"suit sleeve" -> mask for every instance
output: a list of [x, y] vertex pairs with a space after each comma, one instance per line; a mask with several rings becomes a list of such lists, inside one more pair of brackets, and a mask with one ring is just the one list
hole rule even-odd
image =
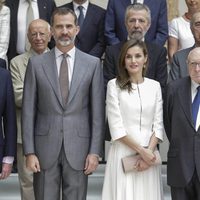
[[170, 66], [169, 78], [168, 81], [172, 81], [180, 78], [180, 66], [178, 56], [176, 52], [173, 56], [172, 62]]
[[115, 66], [115, 64], [114, 57], [112, 53], [112, 49], [108, 47], [106, 49], [105, 53], [105, 57], [103, 65], [103, 69], [104, 81], [104, 86], [106, 91], [108, 81], [116, 77], [116, 70], [115, 70], [117, 66]]
[[13, 58], [10, 63], [10, 68], [12, 79], [14, 92], [15, 98], [15, 103], [18, 108], [21, 108], [22, 106], [22, 101], [23, 89], [24, 85], [23, 87], [23, 81], [18, 68], [16, 63], [15, 62]]
[[15, 156], [16, 152], [17, 136], [16, 118], [15, 107], [14, 99], [13, 88], [10, 74], [7, 74], [6, 93], [6, 104], [4, 108], [3, 117], [3, 121], [5, 138], [5, 142], [4, 157], [7, 156]]
[[35, 153], [34, 144], [34, 134], [35, 114], [36, 110], [37, 92], [37, 88], [35, 74], [34, 68], [32, 67], [32, 63], [30, 59], [29, 61], [26, 72], [24, 86], [23, 98], [22, 109], [22, 136], [24, 151], [25, 155], [33, 153]]
[[114, 5], [114, 0], [109, 0], [106, 13], [105, 22], [105, 35], [107, 44], [110, 45], [116, 44], [120, 42], [119, 38], [117, 38], [115, 31], [116, 24], [115, 20]]
[[156, 77], [155, 79], [160, 82], [162, 90], [162, 92], [163, 92], [167, 82], [168, 73], [167, 70], [167, 52], [165, 47], [162, 47], [161, 52], [160, 50], [160, 55], [158, 57], [156, 67], [157, 67], [156, 72]]
[[100, 21], [98, 25], [98, 27], [96, 27], [98, 30], [98, 35], [96, 39], [97, 41], [94, 47], [93, 47], [89, 53], [91, 55], [93, 55], [99, 58], [101, 58], [105, 50], [105, 42], [104, 29], [105, 17], [105, 13], [104, 11], [102, 15], [101, 13]]
[[89, 153], [94, 154], [96, 154], [100, 156], [103, 156], [103, 145], [104, 137], [105, 131], [104, 133], [105, 125], [105, 104], [104, 95], [103, 78], [102, 67], [99, 59], [98, 58], [93, 76], [91, 84], [90, 93], [91, 116], [91, 125], [92, 123], [91, 130], [92, 130], [91, 141], [90, 149]]
[[154, 42], [159, 45], [164, 46], [166, 41], [168, 38], [168, 26], [167, 9], [167, 5], [166, 0], [159, 0], [161, 1], [160, 10], [158, 18], [157, 25], [155, 41], [151, 41]]
[[173, 108], [173, 104], [172, 106], [173, 99], [171, 89], [169, 84], [168, 84], [165, 91], [164, 98], [163, 109], [163, 113], [164, 125], [167, 137], [170, 143], [171, 137], [171, 115]]

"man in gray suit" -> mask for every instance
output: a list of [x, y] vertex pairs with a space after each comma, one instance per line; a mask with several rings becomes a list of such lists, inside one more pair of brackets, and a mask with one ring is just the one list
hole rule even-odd
[[172, 200], [200, 200], [200, 131], [200, 112], [199, 108], [200, 104], [200, 47], [195, 48], [189, 53], [187, 61], [189, 76], [170, 82], [167, 88], [166, 92], [166, 96], [164, 99], [164, 123], [167, 136], [170, 144], [168, 153], [167, 170], [167, 179], [168, 183], [171, 187]]
[[25, 158], [23, 154], [22, 146], [21, 125], [21, 116], [22, 98], [24, 83], [24, 79], [27, 66], [29, 58], [36, 55], [49, 51], [47, 47], [49, 41], [51, 37], [50, 29], [50, 25], [45, 21], [41, 19], [36, 19], [31, 22], [29, 26], [27, 35], [32, 48], [29, 51], [15, 57], [11, 60], [10, 65], [10, 69], [11, 73], [15, 97], [15, 101], [17, 118], [17, 132], [18, 130], [17, 139], [17, 165], [19, 182], [20, 184], [21, 200], [34, 200], [33, 181], [33, 173], [28, 170], [25, 165]]
[[69, 9], [65, 8], [57, 8], [52, 15], [52, 32], [57, 46], [49, 52], [41, 55], [30, 58], [26, 73], [23, 99], [22, 122], [24, 152], [26, 156], [27, 167], [34, 172], [34, 187], [36, 200], [60, 200], [60, 188], [62, 185], [62, 200], [85, 200], [87, 191], [87, 176], [97, 168], [99, 156], [101, 156], [102, 150], [104, 123], [104, 105], [103, 76], [99, 58], [97, 58], [82, 52], [74, 47], [74, 41], [79, 30], [75, 13]]
[[169, 81], [176, 80], [176, 79], [184, 77], [188, 75], [188, 70], [186, 61], [189, 53], [194, 47], [200, 47], [200, 12], [198, 12], [193, 15], [190, 23], [190, 27], [195, 40], [195, 45], [193, 46], [179, 51], [174, 54], [169, 75], [168, 77]]

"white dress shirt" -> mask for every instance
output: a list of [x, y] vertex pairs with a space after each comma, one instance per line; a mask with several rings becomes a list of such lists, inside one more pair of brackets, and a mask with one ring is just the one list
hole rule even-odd
[[[19, 3], [18, 11], [17, 22], [18, 26], [17, 39], [17, 53], [20, 54], [21, 54], [25, 52], [25, 46], [27, 34], [26, 26], [27, 22], [27, 17], [24, 17], [27, 15], [27, 11], [29, 4], [27, 1], [28, 0], [20, 0]], [[34, 19], [38, 19], [39, 17], [39, 13], [37, 0], [32, 0], [32, 4]]]
[[[137, 0], [137, 3], [139, 3], [143, 4], [144, 2], [144, 0]], [[132, 5], [134, 1], [135, 0], [131, 0]]]
[[[67, 53], [68, 55], [66, 59], [67, 59], [68, 67], [68, 73], [69, 87], [70, 89], [71, 83], [73, 72], [74, 67], [75, 55], [75, 47], [74, 47], [69, 51]], [[55, 55], [57, 68], [58, 76], [59, 78], [60, 67], [63, 57], [63, 52], [61, 52], [56, 46], [55, 48]]]
[[[192, 103], [197, 93], [197, 87], [200, 86], [200, 85], [193, 81], [191, 81], [191, 91]], [[196, 123], [196, 128], [195, 126], [196, 130], [197, 131], [200, 125], [200, 113], [198, 110], [198, 113]]]
[[0, 58], [7, 60], [7, 56], [6, 56], [8, 48], [10, 32], [10, 10], [7, 6], [3, 6], [1, 10], [0, 11]]

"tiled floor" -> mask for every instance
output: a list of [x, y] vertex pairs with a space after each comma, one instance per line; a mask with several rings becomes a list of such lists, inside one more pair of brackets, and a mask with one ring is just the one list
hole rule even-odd
[[[20, 196], [18, 184], [18, 179], [17, 174], [13, 174], [7, 179], [8, 180], [0, 181], [0, 200], [20, 200]], [[105, 165], [103, 164], [101, 165], [100, 165], [95, 173], [89, 177], [88, 192], [87, 200], [101, 200], [101, 193], [103, 182]], [[170, 192], [169, 188], [166, 184], [166, 166], [163, 166], [162, 169], [162, 174], [164, 189], [164, 200], [171, 200], [170, 196]]]

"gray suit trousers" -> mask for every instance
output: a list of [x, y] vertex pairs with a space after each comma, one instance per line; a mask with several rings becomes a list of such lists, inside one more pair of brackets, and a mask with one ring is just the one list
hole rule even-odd
[[[72, 168], [66, 158], [63, 146], [62, 145], [61, 151], [58, 158], [51, 168], [45, 170], [41, 169], [41, 172], [37, 173], [34, 174], [34, 183], [35, 199], [38, 200], [86, 200], [87, 190], [87, 184], [88, 178], [84, 173], [82, 170], [76, 170]], [[62, 198], [59, 196], [62, 195]]]

